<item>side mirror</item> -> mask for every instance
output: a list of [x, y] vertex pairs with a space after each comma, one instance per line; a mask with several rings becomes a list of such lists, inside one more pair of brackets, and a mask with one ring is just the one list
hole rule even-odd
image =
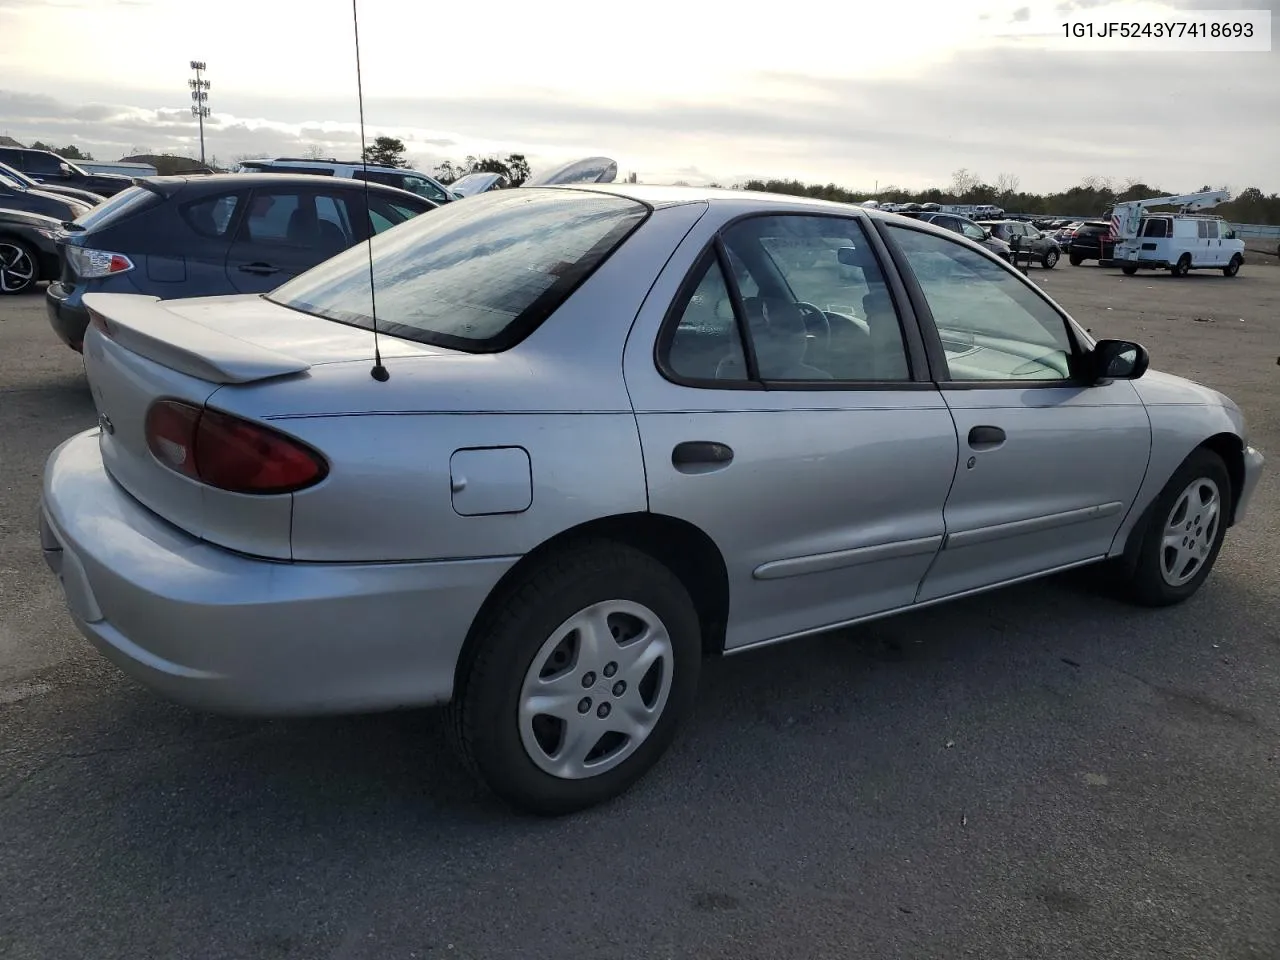
[[70, 176], [72, 173], [71, 169], [69, 165], [65, 163], [60, 163], [59, 166], [60, 173], [65, 176]]
[[1149, 354], [1142, 345], [1129, 341], [1108, 339], [1097, 341], [1090, 355], [1094, 382], [1110, 380], [1132, 380], [1140, 378], [1149, 368]]

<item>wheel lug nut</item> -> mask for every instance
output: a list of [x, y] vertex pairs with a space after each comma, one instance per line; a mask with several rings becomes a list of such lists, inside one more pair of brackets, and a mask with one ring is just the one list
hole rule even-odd
[[622, 696], [626, 689], [626, 685], [624, 681], [618, 681], [613, 686], [612, 691], [615, 696]]
[[592, 704], [590, 697], [584, 697], [579, 701], [578, 708], [579, 713], [584, 714], [590, 711]]
[[593, 686], [596, 681], [596, 676], [594, 672], [588, 671], [583, 676], [581, 681], [584, 688]]
[[613, 662], [609, 662], [603, 669], [603, 673], [606, 678], [611, 678], [617, 673], [617, 664]]
[[609, 714], [611, 709], [609, 703], [601, 703], [598, 708], [597, 712], [597, 716], [601, 718], [606, 718]]

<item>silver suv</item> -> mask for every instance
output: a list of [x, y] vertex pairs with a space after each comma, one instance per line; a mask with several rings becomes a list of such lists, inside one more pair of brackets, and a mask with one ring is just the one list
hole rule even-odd
[[414, 170], [377, 165], [365, 165], [359, 161], [339, 161], [332, 159], [287, 158], [245, 160], [240, 162], [233, 172], [245, 173], [272, 172], [334, 176], [380, 183], [417, 194], [438, 204], [444, 204], [460, 198], [447, 187], [428, 175]]

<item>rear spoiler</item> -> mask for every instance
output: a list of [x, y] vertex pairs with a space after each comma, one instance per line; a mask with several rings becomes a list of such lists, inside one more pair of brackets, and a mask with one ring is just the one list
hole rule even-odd
[[83, 296], [83, 302], [90, 315], [93, 326], [122, 347], [173, 370], [216, 384], [240, 384], [305, 372], [311, 367], [308, 362], [237, 338], [168, 310], [157, 297], [133, 294], [91, 293]]

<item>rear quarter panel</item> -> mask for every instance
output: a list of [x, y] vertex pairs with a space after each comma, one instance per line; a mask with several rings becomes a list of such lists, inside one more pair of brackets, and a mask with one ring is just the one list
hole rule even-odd
[[[702, 203], [660, 208], [551, 317], [523, 342], [504, 353], [480, 355], [441, 350], [433, 355], [385, 359], [390, 378], [385, 384], [372, 379], [368, 361], [319, 364], [292, 380], [222, 388], [209, 400], [213, 407], [264, 420], [320, 450], [331, 462], [330, 474], [321, 484], [293, 496], [292, 555], [298, 561], [388, 561], [521, 555], [567, 529], [598, 518], [648, 509], [646, 479], [634, 413], [622, 375], [622, 351], [639, 307], [671, 253], [707, 208]], [[531, 485], [527, 506], [506, 513], [465, 517], [456, 508], [450, 462], [458, 450], [514, 446], [528, 453], [527, 479], [506, 478]]]

